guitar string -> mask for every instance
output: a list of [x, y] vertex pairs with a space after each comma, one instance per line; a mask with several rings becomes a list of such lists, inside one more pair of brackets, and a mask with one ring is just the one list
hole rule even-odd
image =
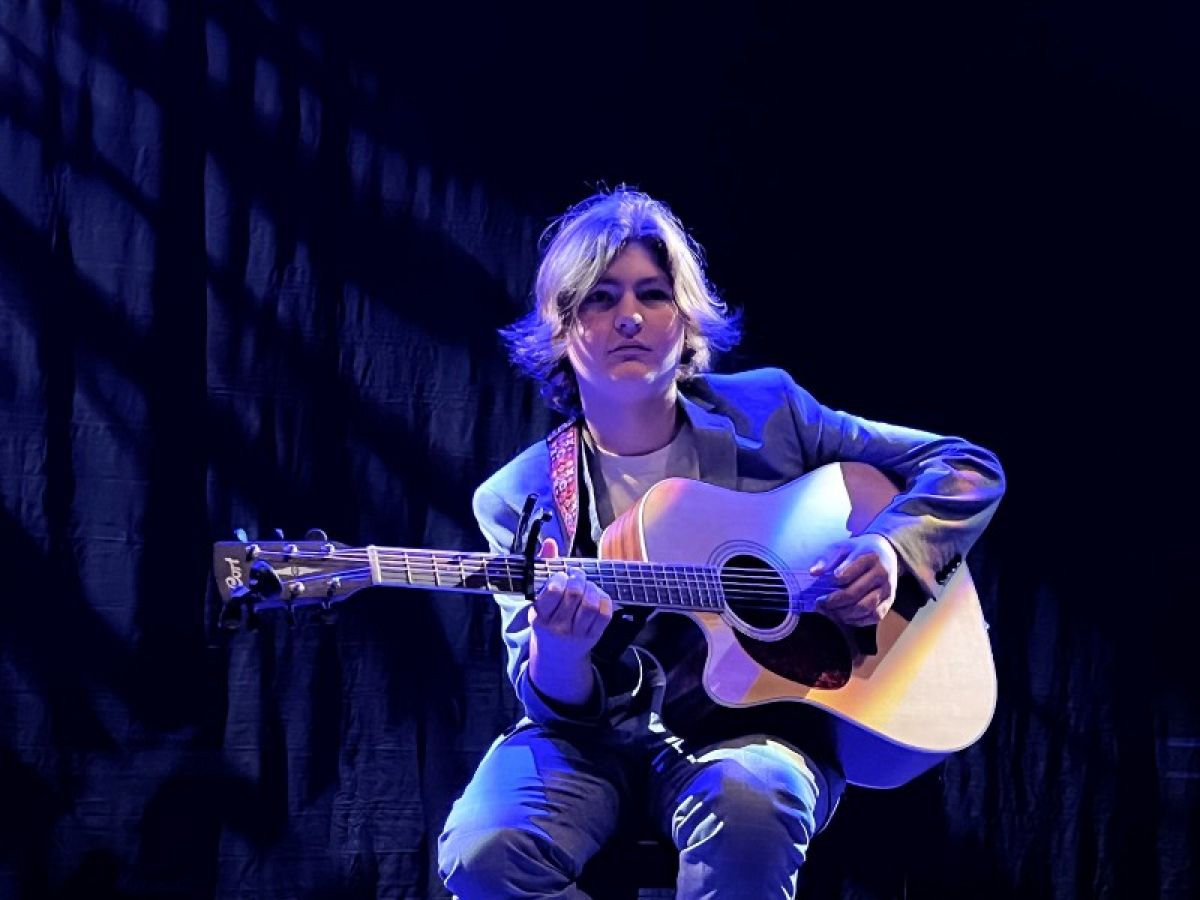
[[[624, 569], [627, 575], [640, 575], [642, 570], [662, 569], [664, 574], [678, 572], [681, 577], [714, 576], [735, 573], [742, 578], [761, 581], [772, 580], [776, 573], [806, 576], [811, 574], [805, 570], [726, 566], [719, 568], [699, 563], [657, 563], [650, 561], [626, 560], [606, 560], [556, 557], [535, 560], [535, 573], [544, 568], [547, 574], [557, 571], [565, 571], [569, 563], [584, 569], [606, 567]], [[420, 566], [432, 571], [441, 566], [461, 566], [468, 563], [482, 564], [483, 569], [502, 568], [509, 572], [516, 571], [524, 573], [524, 561], [517, 557], [489, 554], [470, 554], [452, 555], [448, 553], [442, 556], [427, 555], [413, 556], [402, 562], [395, 561], [404, 557], [393, 554], [379, 555], [380, 562], [398, 569]], [[328, 554], [304, 553], [287, 555], [274, 551], [262, 551], [256, 558], [271, 559], [285, 563], [302, 561], [323, 562], [351, 562], [370, 563], [369, 554], [356, 552]]]
[[[773, 582], [778, 580], [778, 574], [809, 575], [801, 570], [782, 570], [745, 567], [715, 567], [698, 564], [668, 564], [606, 560], [602, 561], [587, 561], [587, 565], [580, 566], [588, 574], [619, 578], [674, 577], [680, 579], [720, 579], [725, 582], [728, 578], [750, 582]], [[433, 572], [447, 572], [468, 565], [479, 572], [524, 573], [524, 565], [503, 562], [479, 563], [474, 560], [441, 560], [398, 563], [381, 561], [381, 565], [399, 571], [410, 569]], [[285, 564], [304, 562], [343, 562], [329, 557], [293, 557], [276, 560]], [[566, 571], [566, 566], [552, 566], [537, 562], [534, 574], [547, 575]]]
[[[717, 603], [707, 606], [697, 603], [674, 602], [646, 599], [613, 598], [618, 606], [650, 606], [669, 611], [673, 607], [683, 611], [698, 612], [711, 612], [722, 611], [732, 607], [736, 610], [757, 610], [778, 612], [790, 607], [789, 598], [774, 596], [774, 602], [753, 602], [754, 595], [726, 591]], [[416, 588], [428, 587], [449, 590], [460, 590], [460, 585], [413, 582], [406, 582], [410, 586]], [[286, 584], [321, 580], [324, 576], [313, 575], [287, 579]], [[308, 595], [303, 598], [293, 598], [293, 602], [310, 605], [320, 601], [318, 595]], [[520, 593], [495, 587], [475, 593]], [[807, 594], [824, 592], [799, 591], [796, 599], [802, 599]], [[361, 577], [369, 577], [369, 572], [363, 572]], [[773, 595], [762, 593], [762, 597], [772, 597]]]
[[[385, 551], [375, 555], [382, 560], [422, 560], [433, 563], [442, 562], [449, 564], [473, 561], [522, 566], [525, 558], [517, 555], [444, 551]], [[653, 561], [562, 557], [540, 557], [535, 560], [538, 565], [573, 564], [584, 566], [600, 564], [609, 565], [672, 565], [706, 567], [699, 563], [657, 563]], [[260, 551], [260, 555], [283, 559], [307, 559], [370, 562], [371, 556], [365, 551], [336, 551], [332, 554], [315, 552], [286, 553], [271, 550]], [[759, 571], [752, 567], [745, 567], [747, 571]]]
[[[720, 570], [708, 566], [676, 564], [664, 569], [662, 564], [613, 561], [588, 561], [598, 570], [593, 573], [616, 584], [700, 588], [719, 585], [729, 588], [776, 587], [781, 580], [775, 570], [727, 568]], [[447, 580], [469, 577], [464, 568], [465, 559], [450, 561], [420, 561], [397, 564], [393, 562], [380, 565], [391, 573], [423, 575], [435, 579], [435, 585], [443, 575]], [[516, 568], [502, 557], [484, 565], [470, 574], [483, 575], [486, 579], [500, 574], [511, 580], [524, 573], [523, 566]], [[547, 576], [563, 568], [535, 564], [535, 576]], [[314, 562], [342, 561], [322, 556], [306, 558]], [[285, 563], [305, 561], [306, 557], [299, 556], [280, 560]], [[794, 569], [789, 574], [802, 574]]]
[[[781, 579], [769, 577], [770, 573], [756, 580], [745, 578], [727, 578], [714, 575], [712, 569], [700, 574], [683, 572], [669, 577], [667, 573], [641, 572], [605, 579], [615, 590], [622, 587], [661, 590], [669, 592], [683, 590], [691, 593], [722, 590], [725, 594], [735, 594], [739, 596], [778, 596]], [[448, 571], [432, 566], [402, 566], [389, 565], [380, 567], [381, 574], [400, 577], [408, 582], [436, 587], [473, 587], [466, 582], [474, 575], [494, 584], [497, 574], [506, 578], [510, 584], [516, 582], [524, 573], [510, 569], [506, 572], [484, 571], [468, 574], [458, 571]], [[361, 567], [355, 570], [342, 571], [337, 574], [347, 577], [370, 574], [370, 567]], [[799, 595], [828, 593], [831, 588], [809, 588], [800, 590]], [[318, 573], [290, 580], [318, 580], [331, 577], [329, 573]], [[538, 574], [535, 569], [535, 582]]]
[[[403, 576], [414, 583], [437, 587], [455, 587], [468, 588], [473, 587], [462, 580], [461, 573], [440, 571], [430, 568], [421, 569], [388, 566], [381, 568], [381, 574]], [[673, 581], [663, 578], [643, 578], [619, 581], [614, 579], [612, 583], [632, 587], [652, 587], [666, 590], [693, 589], [703, 589], [706, 585], [712, 588], [728, 588], [731, 584], [747, 590], [755, 586], [726, 579], [710, 579], [703, 581], [677, 579]], [[287, 579], [291, 581], [317, 581], [333, 577], [353, 578], [370, 576], [370, 567], [360, 567], [355, 569], [339, 570], [334, 577], [326, 572], [314, 573]], [[810, 588], [801, 589], [800, 593], [820, 593], [822, 589]], [[518, 581], [518, 574], [508, 575], [510, 583]], [[496, 573], [479, 573], [487, 580]], [[489, 587], [480, 590], [497, 590]], [[429, 581], [417, 581], [426, 577]], [[772, 593], [759, 591], [764, 595]]]
[[[375, 555], [380, 560], [424, 560], [430, 562], [456, 563], [460, 561], [496, 562], [500, 564], [523, 565], [525, 557], [513, 554], [498, 554], [477, 552], [399, 550], [395, 551], [381, 551]], [[343, 560], [369, 562], [372, 555], [364, 550], [336, 551], [332, 553], [309, 551], [294, 552], [289, 554], [278, 550], [265, 550], [259, 549], [259, 556], [285, 559]], [[676, 565], [643, 560], [635, 560], [559, 557], [536, 557], [535, 563], [548, 565], [573, 563], [583, 565], [606, 564], [650, 565]], [[698, 564], [682, 563], [678, 565], [704, 565]]]
[[[656, 606], [663, 609], [672, 606], [682, 607], [693, 611], [708, 611], [724, 608], [734, 604], [741, 608], [779, 611], [785, 604], [780, 602], [789, 599], [772, 592], [741, 590], [724, 590], [721, 597], [711, 598], [719, 602], [717, 606], [705, 606], [701, 603], [677, 603], [640, 599], [615, 598], [619, 604]], [[449, 590], [466, 589], [465, 585], [434, 581], [423, 582], [407, 577], [405, 582], [414, 587], [440, 588]], [[327, 581], [329, 577], [325, 572], [287, 579], [287, 584]], [[338, 576], [349, 580], [370, 577], [370, 568], [340, 571]], [[823, 595], [826, 591], [814, 589], [803, 589], [795, 594], [798, 599], [813, 595]], [[669, 592], [672, 586], [661, 582], [650, 582], [648, 587], [661, 588]], [[510, 592], [498, 587], [489, 587], [481, 589], [485, 593], [505, 593]], [[770, 597], [776, 602], [758, 603], [749, 602], [757, 597]], [[624, 585], [629, 588], [639, 587], [646, 588], [647, 583]]]

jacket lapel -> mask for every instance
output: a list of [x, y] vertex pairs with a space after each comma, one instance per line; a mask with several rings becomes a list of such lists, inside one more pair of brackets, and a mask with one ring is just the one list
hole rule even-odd
[[700, 480], [729, 489], [736, 489], [737, 471], [736, 439], [732, 422], [726, 417], [712, 413], [684, 395], [680, 394], [681, 405], [692, 427], [698, 455]]

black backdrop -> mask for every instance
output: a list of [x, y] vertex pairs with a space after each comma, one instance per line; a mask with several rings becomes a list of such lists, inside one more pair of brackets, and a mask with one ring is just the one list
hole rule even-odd
[[481, 549], [468, 507], [472, 486], [553, 423], [529, 386], [510, 375], [494, 331], [520, 313], [548, 218], [601, 183], [632, 182], [669, 201], [709, 251], [714, 280], [746, 316], [747, 340], [726, 366], [783, 365], [828, 405], [972, 438], [1000, 452], [1012, 485], [993, 527], [971, 560], [991, 624], [1002, 695], [994, 724], [979, 744], [901, 791], [851, 791], [806, 872], [806, 897], [1192, 897], [1200, 726], [1188, 674], [1189, 593], [1168, 590], [1170, 575], [1194, 567], [1186, 535], [1162, 511], [1187, 508], [1189, 410], [1178, 389], [1188, 368], [1187, 308], [1195, 303], [1197, 20], [1178, 3], [1130, 8], [1060, 3], [819, 6], [749, 5], [703, 13], [684, 3], [606, 9], [446, 2], [408, 10], [359, 2], [0, 2], [0, 494], [9, 565], [0, 636], [0, 897], [438, 897], [432, 848], [448, 806], [490, 738], [514, 715], [491, 604], [457, 596], [369, 590], [343, 606], [335, 626], [267, 618], [256, 635], [214, 629], [209, 544], [240, 526], [257, 535], [320, 526], [341, 541]]

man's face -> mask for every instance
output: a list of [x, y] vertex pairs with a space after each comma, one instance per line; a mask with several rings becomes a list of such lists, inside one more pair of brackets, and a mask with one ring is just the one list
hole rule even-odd
[[579, 382], [581, 392], [588, 398], [627, 401], [670, 391], [684, 344], [684, 320], [676, 305], [671, 280], [644, 245], [633, 242], [615, 258], [581, 303], [576, 323], [568, 343], [567, 354]]

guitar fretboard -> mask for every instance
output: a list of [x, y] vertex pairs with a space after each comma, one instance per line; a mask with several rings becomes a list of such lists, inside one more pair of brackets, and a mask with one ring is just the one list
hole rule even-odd
[[[533, 567], [534, 589], [538, 590], [552, 574], [579, 568], [618, 604], [674, 608], [679, 610], [702, 611], [722, 610], [725, 605], [725, 594], [719, 572], [711, 566], [562, 558], [536, 560]], [[525, 559], [517, 556], [437, 551], [420, 551], [370, 546], [362, 550], [335, 554], [332, 561], [342, 556], [365, 557], [374, 584], [486, 593], [523, 593], [527, 579]]]

